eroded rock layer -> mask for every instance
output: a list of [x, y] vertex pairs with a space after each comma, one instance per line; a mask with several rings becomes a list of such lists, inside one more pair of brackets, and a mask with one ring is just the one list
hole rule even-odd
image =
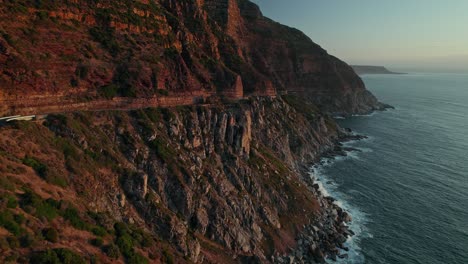
[[[97, 259], [104, 263], [123, 261], [130, 263], [136, 259], [148, 259], [155, 263], [168, 261], [205, 263], [256, 262], [273, 262], [297, 247], [309, 242], [307, 251], [300, 251], [305, 261], [322, 261], [325, 256], [335, 254], [349, 233], [343, 224], [346, 214], [322, 196], [307, 176], [300, 173], [302, 165], [317, 159], [320, 154], [330, 150], [343, 133], [332, 120], [316, 111], [312, 105], [296, 102], [297, 98], [289, 96], [275, 99], [259, 98], [215, 106], [189, 106], [164, 109], [50, 115], [43, 121], [11, 123], [0, 127], [0, 144], [1, 202], [0, 239], [22, 241], [26, 239], [34, 241], [20, 249], [14, 246], [2, 248], [2, 258], [13, 257], [17, 261], [33, 260], [45, 250], [53, 248], [66, 248], [74, 251], [86, 260]], [[13, 225], [6, 216], [21, 215], [24, 220]], [[53, 228], [58, 235], [52, 239], [48, 234]]]
[[92, 105], [92, 100], [105, 99], [109, 100], [115, 97], [146, 98], [170, 96], [182, 97], [186, 100], [194, 99], [192, 93], [206, 97], [215, 95], [233, 98], [255, 95], [273, 96], [279, 93], [298, 93], [312, 101], [325, 111], [337, 113], [364, 113], [381, 106], [376, 99], [366, 90], [362, 81], [347, 64], [330, 55], [301, 32], [275, 22], [263, 16], [256, 5], [246, 0], [219, 0], [177, 1], [173, 0], [123, 1], [98, 0], [40, 1], [0, 1], [0, 114], [11, 114], [30, 105], [35, 101], [44, 105], [50, 104], [50, 108], [76, 103]]

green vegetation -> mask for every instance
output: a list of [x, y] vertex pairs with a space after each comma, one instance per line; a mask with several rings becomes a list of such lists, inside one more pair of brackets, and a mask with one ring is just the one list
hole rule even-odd
[[86, 262], [83, 257], [72, 251], [68, 249], [62, 248], [58, 248], [56, 249], [50, 249], [33, 254], [30, 260], [31, 263], [44, 264], [58, 264], [62, 263], [71, 264], [85, 264]]
[[51, 199], [44, 200], [36, 194], [30, 190], [26, 190], [24, 194], [21, 195], [20, 205], [26, 212], [31, 213], [35, 215], [40, 218], [44, 218], [50, 221], [57, 217], [58, 215], [57, 207], [59, 206], [59, 202], [55, 200]]
[[90, 240], [90, 244], [97, 247], [101, 247], [103, 244], [104, 243], [102, 238], [95, 238]]
[[0, 36], [4, 38], [7, 43], [12, 46], [14, 46], [15, 42], [10, 35], [2, 30], [0, 30]]
[[78, 210], [72, 206], [69, 206], [63, 213], [63, 215], [62, 215], [64, 219], [68, 220], [73, 227], [80, 230], [89, 230], [93, 228], [91, 227], [90, 227], [88, 223], [84, 222], [79, 215]]
[[165, 261], [165, 263], [169, 264], [173, 264], [174, 262], [173, 256], [165, 249], [163, 250], [163, 254]]
[[35, 238], [32, 234], [28, 233], [27, 233], [20, 238], [20, 243], [21, 247], [25, 248], [29, 248], [30, 247], [36, 243], [36, 239]]
[[154, 150], [159, 157], [164, 161], [167, 162], [173, 159], [176, 155], [174, 149], [170, 148], [165, 140], [160, 137], [159, 137], [148, 143], [150, 148]]
[[107, 233], [108, 232], [104, 228], [100, 226], [96, 226], [91, 229], [91, 232], [95, 235], [101, 237], [105, 236]]
[[115, 242], [119, 249], [119, 250], [126, 259], [129, 264], [145, 263], [149, 263], [148, 259], [135, 251], [134, 247], [145, 245], [146, 240], [150, 239], [142, 230], [134, 227], [126, 225], [125, 223], [119, 222], [114, 225], [115, 235], [116, 233], [116, 238]]
[[0, 226], [1, 226], [7, 230], [15, 236], [18, 236], [24, 232], [24, 229], [15, 221], [15, 217], [14, 216], [9, 210], [4, 210], [6, 211], [0, 211]]
[[148, 108], [146, 109], [145, 110], [146, 116], [154, 123], [159, 122], [161, 119], [161, 111], [160, 113], [159, 108]]
[[167, 96], [169, 95], [169, 92], [165, 89], [157, 89], [157, 93], [160, 95]]
[[297, 96], [293, 95], [285, 95], [281, 97], [287, 102], [285, 103], [287, 103], [297, 111], [305, 115], [308, 120], [315, 120], [316, 115], [319, 111], [317, 107], [309, 102]]
[[121, 49], [120, 45], [118, 43], [115, 38], [115, 34], [114, 29], [110, 27], [108, 28], [103, 28], [95, 27], [90, 29], [90, 34], [94, 40], [102, 45], [111, 55], [115, 57], [116, 56], [120, 53]]
[[66, 179], [60, 175], [59, 175], [55, 173], [50, 173], [47, 166], [43, 163], [34, 158], [26, 156], [23, 160], [23, 164], [24, 164], [30, 167], [42, 178], [48, 182], [56, 185], [61, 187], [65, 187], [69, 185]]
[[34, 170], [40, 177], [45, 178], [46, 178], [48, 170], [47, 166], [39, 161], [31, 157], [26, 156], [23, 160], [23, 164], [24, 164], [34, 169]]
[[53, 243], [54, 243], [58, 242], [58, 235], [59, 237], [57, 230], [53, 228], [47, 228], [42, 231], [42, 236], [43, 234], [44, 239]]
[[270, 152], [265, 148], [260, 146], [257, 150], [267, 159], [270, 164], [271, 164], [282, 174], [286, 173], [288, 170], [284, 162], [280, 160], [276, 157]]
[[119, 258], [120, 254], [120, 251], [118, 247], [114, 244], [110, 244], [108, 245], [103, 247], [102, 249], [105, 254], [109, 257], [113, 259], [115, 259]]
[[116, 96], [117, 96], [119, 88], [118, 86], [114, 84], [109, 84], [111, 85], [102, 86], [99, 90], [99, 94], [107, 99], [111, 99]]
[[164, 52], [164, 56], [168, 58], [173, 59], [173, 60], [178, 58], [179, 56], [179, 51], [174, 47], [169, 47], [171, 48], [166, 48]]
[[18, 202], [15, 196], [9, 195], [6, 196], [7, 202], [7, 208], [9, 208], [13, 209], [17, 207], [18, 206]]
[[49, 19], [49, 12], [45, 11], [38, 11], [37, 13], [36, 11], [36, 16], [38, 20], [43, 20], [41, 21]]
[[75, 75], [81, 79], [86, 79], [89, 73], [89, 66], [81, 64], [79, 65], [78, 65], [75, 71]]

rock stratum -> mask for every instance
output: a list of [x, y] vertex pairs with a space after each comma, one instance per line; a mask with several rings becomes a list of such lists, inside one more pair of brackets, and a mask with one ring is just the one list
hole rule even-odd
[[0, 0], [0, 114], [50, 114], [32, 122], [0, 122], [0, 263], [320, 263], [340, 256], [346, 249], [343, 244], [352, 233], [345, 224], [352, 218], [323, 194], [307, 173], [308, 165], [328, 153], [341, 152], [339, 141], [350, 136], [329, 116], [364, 113], [384, 107], [365, 87], [362, 81], [347, 64], [330, 55], [301, 32], [265, 18], [254, 3], [242, 0], [152, 1], [20, 1]]
[[263, 16], [257, 5], [245, 0], [212, 0], [182, 1], [167, 0], [143, 1], [79, 1], [23, 0], [13, 1], [1, 0], [0, 5], [0, 114], [13, 114], [17, 111], [46, 113], [60, 110], [95, 109], [92, 102], [105, 98], [112, 106], [112, 99], [130, 98], [169, 99], [168, 103], [162, 102], [159, 106], [173, 106], [174, 98], [183, 98], [188, 102], [218, 96], [237, 99], [245, 96], [260, 95], [273, 96], [278, 94], [293, 93], [306, 97], [326, 111], [345, 113], [364, 113], [380, 107], [375, 97], [366, 90], [362, 81], [347, 64], [330, 55], [302, 32], [275, 22]]

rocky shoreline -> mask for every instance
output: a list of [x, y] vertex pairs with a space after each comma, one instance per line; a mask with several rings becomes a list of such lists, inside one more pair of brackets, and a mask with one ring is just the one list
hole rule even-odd
[[345, 128], [339, 139], [331, 149], [323, 153], [317, 160], [301, 169], [301, 173], [303, 180], [318, 200], [322, 209], [321, 214], [317, 217], [311, 219], [309, 224], [304, 228], [303, 232], [297, 239], [297, 248], [287, 255], [277, 256], [271, 261], [274, 263], [299, 263], [303, 264], [314, 263], [326, 263], [327, 258], [333, 261], [348, 258], [348, 254], [349, 248], [344, 245], [348, 238], [356, 234], [350, 229], [348, 224], [352, 221], [352, 216], [342, 208], [333, 202], [337, 201], [332, 196], [325, 196], [315, 178], [310, 176], [310, 167], [323, 165], [326, 159], [333, 159], [337, 157], [347, 156], [347, 152], [360, 150], [342, 145], [346, 142], [364, 140], [367, 136], [355, 134], [351, 129]]

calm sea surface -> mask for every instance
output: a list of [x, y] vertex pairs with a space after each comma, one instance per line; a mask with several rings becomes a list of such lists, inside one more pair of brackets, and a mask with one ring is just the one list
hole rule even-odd
[[313, 172], [328, 192], [339, 200], [338, 202], [353, 214], [352, 230], [358, 234], [347, 243], [350, 247], [349, 258], [342, 263], [468, 263], [468, 75], [444, 74], [409, 74], [407, 75], [370, 75], [362, 77], [367, 86], [381, 101], [396, 106], [395, 110], [377, 113], [367, 116], [358, 116], [338, 121], [342, 126], [351, 128], [358, 133], [368, 135], [370, 139], [346, 144], [361, 150], [358, 152], [351, 152], [348, 157], [337, 159], [324, 166], [314, 168]]

